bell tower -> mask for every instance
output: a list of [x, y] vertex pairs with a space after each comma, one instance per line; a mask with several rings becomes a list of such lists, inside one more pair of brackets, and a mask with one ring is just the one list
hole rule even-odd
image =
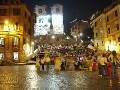
[[55, 4], [57, 5], [53, 5], [51, 8], [52, 20], [53, 30], [53, 34], [63, 34], [64, 32], [63, 18], [63, 6], [59, 4]]

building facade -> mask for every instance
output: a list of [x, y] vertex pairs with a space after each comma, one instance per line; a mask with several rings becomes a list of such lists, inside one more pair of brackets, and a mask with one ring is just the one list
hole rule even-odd
[[31, 51], [30, 49], [31, 43], [32, 37], [33, 39], [32, 32], [33, 34], [32, 30], [32, 26], [33, 22], [32, 24], [31, 14], [27, 8], [25, 4], [21, 3], [20, 0], [4, 0], [0, 1], [0, 61], [4, 60], [16, 62], [26, 62], [26, 55], [28, 55]]
[[34, 35], [37, 36], [41, 35], [45, 35], [49, 34], [50, 30], [50, 16], [47, 12], [47, 6], [46, 5], [40, 6], [36, 5], [35, 9], [36, 19], [35, 27], [35, 31]]
[[84, 32], [84, 29], [85, 31], [88, 27], [89, 29], [89, 25], [88, 21], [80, 20], [76, 20], [70, 23], [72, 24], [71, 27], [71, 35], [74, 36], [80, 36], [80, 33]]
[[36, 5], [35, 7], [36, 21], [34, 29], [35, 34], [33, 35], [36, 36], [44, 35], [53, 34], [63, 34], [64, 32], [63, 17], [63, 6], [58, 4], [54, 5], [52, 7], [48, 7], [45, 5], [40, 6]]
[[71, 24], [71, 34], [78, 43], [80, 42], [83, 43], [83, 39], [82, 41], [83, 37], [88, 37], [90, 40], [91, 36], [89, 34], [89, 36], [84, 34], [86, 33], [84, 32], [88, 32], [90, 31], [85, 31], [90, 28], [90, 26], [88, 22], [89, 21], [79, 20], [75, 19], [77, 20], [72, 21]]
[[108, 50], [112, 51], [114, 50], [118, 52], [120, 52], [120, 27], [119, 29], [120, 25], [120, 1], [118, 0], [116, 1], [110, 5], [110, 6], [99, 12], [98, 12], [91, 17], [91, 27], [93, 28], [94, 32], [94, 43], [97, 48], [101, 50]]
[[55, 4], [57, 5], [53, 5], [51, 8], [52, 20], [52, 21], [53, 31], [52, 29], [53, 34], [64, 34], [64, 30], [63, 19], [63, 6], [58, 4]]

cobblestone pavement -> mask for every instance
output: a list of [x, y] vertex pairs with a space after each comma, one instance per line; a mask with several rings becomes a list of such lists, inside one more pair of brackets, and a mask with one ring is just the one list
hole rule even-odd
[[26, 65], [22, 66], [0, 66], [0, 90], [120, 90], [120, 77], [115, 78], [117, 79], [113, 79], [111, 80], [106, 78], [102, 78], [98, 77], [96, 72], [73, 71], [69, 71], [61, 72], [58, 74], [54, 73], [54, 70], [51, 68], [49, 72], [50, 73], [43, 73], [37, 72], [37, 71], [34, 65]]

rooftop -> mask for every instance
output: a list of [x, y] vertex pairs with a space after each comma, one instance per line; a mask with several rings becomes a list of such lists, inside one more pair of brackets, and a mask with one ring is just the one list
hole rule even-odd
[[120, 0], [115, 0], [112, 4], [105, 8], [99, 11], [95, 11], [97, 12], [93, 14], [90, 18], [91, 21], [98, 17], [99, 16], [103, 13], [106, 13], [112, 9], [116, 6], [120, 4]]

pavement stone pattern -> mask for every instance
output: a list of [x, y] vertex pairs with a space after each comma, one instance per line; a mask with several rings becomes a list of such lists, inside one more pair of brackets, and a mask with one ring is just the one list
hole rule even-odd
[[118, 76], [117, 78], [113, 79], [102, 78], [98, 77], [97, 72], [79, 71], [63, 71], [59, 73], [55, 73], [53, 68], [52, 66], [47, 74], [47, 72], [43, 72], [37, 71], [35, 66], [33, 65], [22, 65], [20, 66], [0, 66], [0, 90], [120, 90], [120, 70], [117, 71], [119, 71]]

